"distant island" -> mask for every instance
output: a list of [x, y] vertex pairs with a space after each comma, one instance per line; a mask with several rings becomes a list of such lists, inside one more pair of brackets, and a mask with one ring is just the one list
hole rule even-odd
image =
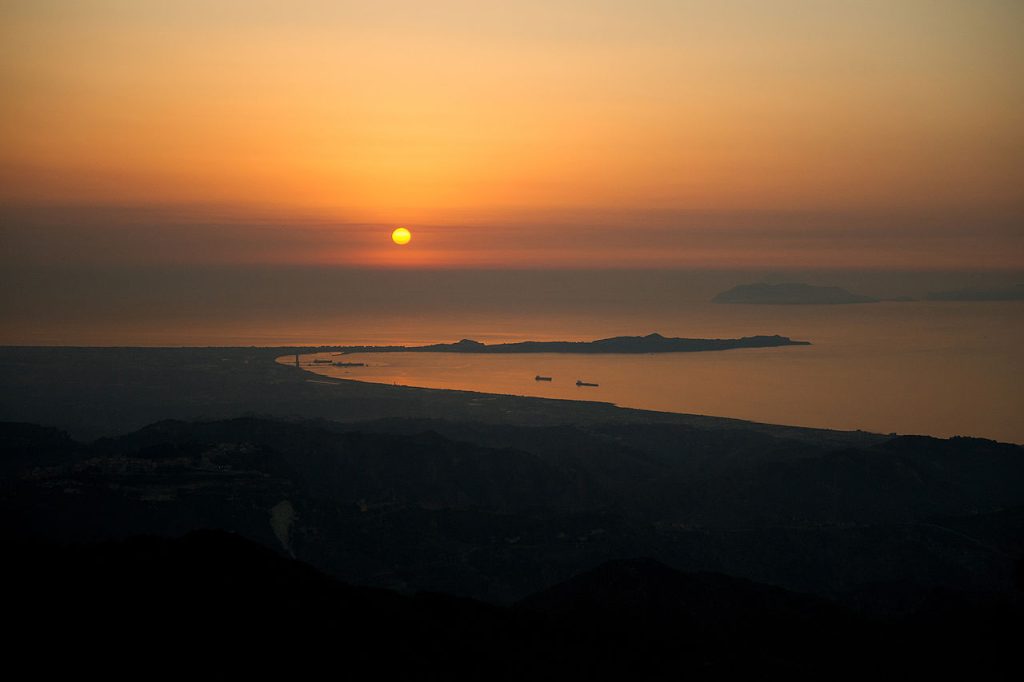
[[348, 353], [363, 352], [444, 352], [484, 354], [549, 353], [597, 354], [601, 353], [630, 354], [717, 351], [741, 348], [756, 348], [801, 345], [810, 345], [809, 341], [800, 341], [777, 335], [762, 335], [732, 339], [701, 339], [664, 337], [656, 332], [645, 336], [624, 336], [581, 342], [559, 341], [529, 341], [488, 345], [469, 339], [463, 339], [455, 343], [437, 344], [422, 346], [373, 346], [347, 347], [343, 350]]
[[972, 302], [991, 301], [1017, 301], [1024, 300], [1024, 283], [1003, 289], [966, 289], [927, 293], [927, 299], [934, 301], [968, 301]]
[[778, 284], [756, 283], [736, 286], [715, 296], [712, 301], [716, 303], [755, 304], [781, 304], [785, 305], [806, 304], [838, 304], [875, 303], [881, 299], [855, 294], [835, 286], [818, 286], [801, 283], [784, 283]]

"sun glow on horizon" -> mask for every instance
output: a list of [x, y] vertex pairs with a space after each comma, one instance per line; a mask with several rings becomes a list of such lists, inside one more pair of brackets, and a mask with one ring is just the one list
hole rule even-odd
[[391, 235], [392, 241], [398, 245], [405, 245], [409, 243], [411, 239], [411, 233], [408, 229], [400, 227], [394, 230]]
[[[106, 217], [88, 223], [82, 206], [116, 206], [115, 213], [197, 206], [189, 241], [176, 238], [184, 260], [263, 258], [266, 230], [240, 231], [226, 224], [225, 212], [291, 224], [289, 246], [303, 238], [309, 223], [346, 224], [341, 258], [367, 266], [636, 265], [766, 262], [900, 264], [1017, 266], [1024, 262], [1017, 230], [1022, 215], [1024, 49], [1018, 36], [1024, 5], [996, 0], [885, 3], [806, 0], [711, 2], [524, 0], [511, 8], [458, 0], [361, 3], [350, 0], [247, 4], [244, 12], [227, 0], [162, 4], [56, 0], [47, 3], [11, 2], [0, 8], [0, 36], [6, 48], [0, 71], [7, 106], [0, 117], [0, 208], [26, 206], [25, 230], [53, 216], [98, 232]], [[415, 249], [395, 250], [382, 238], [392, 224], [422, 226]], [[751, 235], [783, 229], [786, 254], [769, 257], [750, 245]], [[311, 263], [329, 258], [321, 250], [290, 247], [272, 258]], [[884, 230], [917, 230], [921, 238], [896, 252]], [[141, 235], [159, 231], [142, 216]], [[146, 248], [141, 257], [165, 256], [162, 249]], [[208, 243], [232, 244], [211, 254]]]

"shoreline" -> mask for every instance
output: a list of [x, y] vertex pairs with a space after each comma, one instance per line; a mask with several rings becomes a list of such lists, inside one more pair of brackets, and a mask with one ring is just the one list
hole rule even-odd
[[[790, 440], [824, 442], [840, 447], [881, 442], [892, 436], [861, 430], [798, 426], [697, 413], [663, 411], [619, 406], [603, 401], [522, 396], [444, 388], [401, 386], [330, 377], [326, 383], [313, 383], [306, 380], [325, 376], [312, 371], [294, 372], [292, 364], [276, 362], [282, 356], [313, 352], [336, 352], [337, 346], [213, 347], [63, 347], [25, 346], [0, 348], [0, 420], [28, 422], [58, 427], [83, 440], [118, 435], [167, 419], [190, 421], [255, 415], [292, 420], [327, 420], [352, 423], [392, 418], [500, 423], [525, 426], [590, 425], [599, 423], [672, 424], [702, 429], [759, 432]], [[1010, 439], [984, 439], [1013, 443]]]
[[[367, 376], [359, 374], [363, 368], [336, 368], [330, 363], [314, 364], [310, 359], [317, 353], [301, 354], [304, 361], [299, 368], [318, 378], [399, 389], [459, 393], [522, 400], [555, 401], [569, 404], [604, 405], [611, 409], [629, 412], [644, 420], [651, 414], [683, 418], [687, 420], [704, 419], [716, 422], [713, 428], [722, 428], [727, 421], [745, 428], [755, 424], [759, 430], [783, 429], [864, 435], [881, 439], [909, 435], [940, 439], [965, 438], [1016, 444], [1024, 443], [1009, 437], [999, 438], [966, 430], [937, 433], [921, 428], [900, 428], [899, 424], [882, 424], [882, 428], [864, 428], [854, 418], [846, 419], [846, 424], [831, 425], [825, 420], [796, 423], [785, 420], [785, 415], [771, 414], [759, 419], [757, 415], [729, 416], [730, 412], [706, 409], [687, 409], [688, 404], [676, 409], [665, 400], [637, 400], [637, 393], [603, 380], [596, 367], [591, 377], [612, 394], [604, 393], [601, 388], [579, 389], [580, 395], [567, 395], [574, 392], [572, 380], [578, 376], [559, 373], [558, 389], [554, 394], [547, 390], [550, 384], [538, 384], [539, 389], [531, 391], [533, 380], [512, 388], [499, 377], [498, 386], [482, 385], [488, 383], [468, 377], [461, 382], [450, 379], [447, 374], [441, 379], [436, 368], [432, 370], [414, 364], [405, 369], [414, 376], [399, 376], [397, 384], [390, 378], [381, 375], [388, 353], [380, 354], [381, 367], [368, 360]], [[599, 361], [603, 357], [608, 359], [626, 357], [631, 362], [638, 358], [663, 356], [668, 354], [594, 354], [582, 355], [589, 360]], [[496, 358], [509, 358], [504, 354], [482, 354], [484, 360], [474, 363], [477, 372], [487, 372], [488, 363]], [[294, 354], [286, 354], [275, 358], [276, 363], [295, 368]], [[372, 357], [373, 353], [360, 353], [342, 357]], [[549, 353], [549, 360], [568, 354]], [[460, 358], [464, 354], [450, 353], [451, 358]], [[814, 417], [804, 409], [803, 417]], [[527, 366], [529, 376], [533, 377], [533, 369]], [[343, 370], [344, 376], [333, 373]], [[761, 348], [744, 350], [773, 350]], [[586, 396], [583, 391], [594, 391]]]
[[[166, 419], [193, 421], [255, 415], [293, 420], [327, 420], [351, 423], [393, 418], [501, 423], [537, 427], [607, 423], [677, 424], [702, 429], [753, 430], [789, 439], [834, 443], [837, 447], [876, 442], [888, 437], [870, 433], [766, 424], [737, 419], [619, 407], [607, 402], [568, 400], [389, 385], [333, 378], [330, 383], [311, 383], [305, 379], [322, 377], [275, 361], [278, 357], [310, 351], [310, 347], [224, 347], [198, 348], [0, 347], [0, 420], [33, 423], [57, 427], [84, 441], [123, 434]], [[320, 352], [332, 352], [333, 347], [314, 347]]]
[[624, 421], [650, 423], [680, 423], [698, 428], [750, 430], [761, 432], [770, 432], [777, 436], [802, 439], [798, 436], [840, 436], [841, 441], [848, 437], [859, 442], [865, 440], [879, 442], [891, 438], [891, 435], [856, 429], [843, 429], [764, 422], [734, 417], [650, 409], [619, 405], [610, 401], [539, 396], [520, 394], [497, 393], [467, 389], [427, 387], [408, 384], [396, 384], [338, 377], [316, 372], [311, 364], [297, 366], [289, 361], [290, 355], [286, 354], [275, 358], [275, 363], [310, 375], [306, 382], [341, 385], [350, 384], [450, 396], [469, 397], [470, 402], [477, 400], [498, 401], [502, 400], [521, 401], [536, 401], [540, 403], [554, 403], [568, 409], [585, 409], [589, 407], [599, 407], [614, 411], [614, 415], [604, 415], [612, 421]]

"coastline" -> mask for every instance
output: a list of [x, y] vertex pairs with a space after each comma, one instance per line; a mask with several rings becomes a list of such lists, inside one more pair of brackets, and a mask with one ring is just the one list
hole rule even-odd
[[294, 420], [323, 419], [348, 423], [393, 418], [501, 423], [530, 426], [583, 425], [601, 423], [672, 424], [714, 430], [755, 431], [791, 440], [834, 443], [837, 447], [872, 444], [889, 437], [875, 433], [772, 424], [732, 418], [620, 407], [607, 402], [568, 400], [370, 383], [349, 379], [330, 379], [277, 362], [277, 358], [312, 352], [337, 352], [337, 347], [206, 347], [202, 348], [18, 347], [0, 347], [0, 420], [36, 423], [60, 428], [79, 438], [91, 439], [122, 434], [162, 420], [207, 420], [255, 415]]
[[[325, 375], [314, 370], [315, 365], [295, 365], [290, 354], [275, 358], [275, 363], [311, 375], [304, 381], [327, 384], [368, 386], [404, 392], [406, 396], [420, 398], [424, 396], [455, 401], [465, 400], [470, 405], [481, 407], [488, 405], [499, 410], [510, 423], [529, 425], [574, 424], [587, 425], [603, 421], [611, 423], [656, 423], [686, 425], [704, 429], [733, 430], [749, 430], [784, 438], [814, 442], [833, 441], [838, 445], [866, 445], [888, 440], [890, 435], [855, 429], [851, 430], [764, 422], [734, 417], [648, 409], [619, 405], [612, 402], [593, 399], [573, 399], [487, 392], [464, 389], [425, 387], [408, 384], [393, 384]], [[535, 409], [542, 408], [551, 413], [541, 416]]]

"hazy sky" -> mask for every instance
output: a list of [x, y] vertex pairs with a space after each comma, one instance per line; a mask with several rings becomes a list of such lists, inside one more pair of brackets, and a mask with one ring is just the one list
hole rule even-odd
[[[0, 0], [0, 226], [6, 260], [333, 263], [370, 266], [575, 267], [772, 266], [946, 268], [1024, 268], [1024, 3], [1014, 0], [763, 1], [607, 0], [428, 2], [24, 1]], [[411, 226], [414, 242], [400, 249], [386, 242], [391, 225]]]

